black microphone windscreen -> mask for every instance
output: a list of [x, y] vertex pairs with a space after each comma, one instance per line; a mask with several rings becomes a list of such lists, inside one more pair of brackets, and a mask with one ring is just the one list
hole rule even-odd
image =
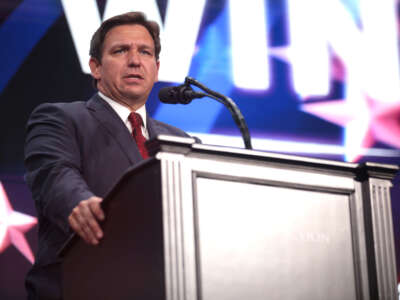
[[160, 89], [158, 95], [161, 102], [170, 104], [174, 104], [178, 103], [179, 97], [178, 99], [177, 94], [175, 90], [177, 88], [173, 87], [165, 87]]

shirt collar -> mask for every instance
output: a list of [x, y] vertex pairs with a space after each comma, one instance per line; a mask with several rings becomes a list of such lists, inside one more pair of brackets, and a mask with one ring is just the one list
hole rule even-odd
[[[99, 91], [98, 93], [102, 99], [106, 101], [113, 109], [126, 125], [129, 124], [128, 117], [130, 115], [131, 111], [129, 108], [115, 101], [103, 94]], [[144, 129], [145, 128], [147, 128], [146, 108], [145, 105], [144, 105], [135, 111], [142, 117]]]

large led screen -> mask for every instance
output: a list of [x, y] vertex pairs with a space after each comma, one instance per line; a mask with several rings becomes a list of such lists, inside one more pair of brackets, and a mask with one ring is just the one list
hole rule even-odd
[[[90, 37], [103, 19], [128, 11], [141, 11], [161, 25], [161, 47], [159, 78], [147, 102], [147, 111], [155, 118], [173, 125], [201, 138], [203, 143], [237, 147], [244, 147], [240, 134], [228, 110], [221, 104], [209, 98], [195, 99], [189, 104], [163, 104], [157, 99], [160, 88], [181, 84], [187, 76], [191, 76], [206, 86], [233, 99], [244, 115], [252, 137], [253, 148], [257, 150], [325, 158], [351, 162], [370, 161], [400, 165], [400, 70], [399, 53], [400, 3], [395, 0], [259, 0], [246, 1], [226, 0], [79, 0], [1, 0], [0, 5], [0, 255], [0, 299], [24, 299], [24, 276], [34, 260], [34, 255], [37, 245], [37, 219], [33, 201], [24, 180], [23, 152], [26, 122], [34, 107], [45, 102], [68, 102], [87, 99], [95, 93], [88, 65]], [[398, 262], [400, 255], [400, 180], [398, 175], [393, 182], [392, 203]]]

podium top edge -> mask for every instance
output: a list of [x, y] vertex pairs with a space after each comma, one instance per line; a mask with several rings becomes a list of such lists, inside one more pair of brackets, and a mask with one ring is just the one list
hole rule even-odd
[[312, 166], [322, 166], [322, 165], [345, 170], [353, 171], [359, 169], [371, 169], [378, 171], [389, 172], [394, 176], [400, 169], [398, 165], [372, 162], [359, 163], [345, 162], [334, 160], [301, 156], [300, 155], [284, 154], [280, 153], [229, 147], [225, 146], [203, 144], [198, 142], [195, 138], [186, 138], [163, 135], [158, 135], [157, 137], [147, 142], [149, 150], [154, 155], [159, 152], [192, 153], [204, 153], [218, 155], [222, 155], [226, 157], [239, 157], [264, 161], [276, 161], [274, 162], [297, 164]]

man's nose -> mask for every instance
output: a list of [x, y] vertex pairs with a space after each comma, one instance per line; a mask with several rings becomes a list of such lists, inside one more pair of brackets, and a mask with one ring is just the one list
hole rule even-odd
[[140, 56], [138, 52], [139, 51], [133, 50], [132, 49], [129, 53], [128, 58], [128, 65], [131, 66], [139, 66], [140, 64]]

